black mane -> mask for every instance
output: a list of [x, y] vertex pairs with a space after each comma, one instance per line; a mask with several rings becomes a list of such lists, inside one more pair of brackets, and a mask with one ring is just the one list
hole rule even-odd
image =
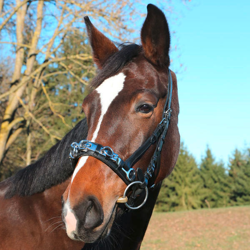
[[127, 44], [122, 44], [120, 45], [121, 49], [120, 50], [108, 58], [103, 67], [97, 75], [92, 81], [90, 85], [90, 88], [94, 89], [98, 87], [104, 80], [116, 74], [129, 62], [135, 57], [139, 55], [142, 50], [142, 47], [136, 44], [131, 44], [125, 45]]
[[10, 198], [15, 195], [26, 196], [41, 192], [63, 182], [69, 178], [72, 174], [74, 170], [74, 167], [71, 163], [69, 157], [69, 152], [71, 143], [75, 141], [78, 142], [81, 140], [86, 138], [88, 129], [86, 119], [83, 119], [60, 141], [56, 144], [40, 159], [34, 163], [20, 170], [13, 176], [6, 180], [10, 184], [5, 197]]

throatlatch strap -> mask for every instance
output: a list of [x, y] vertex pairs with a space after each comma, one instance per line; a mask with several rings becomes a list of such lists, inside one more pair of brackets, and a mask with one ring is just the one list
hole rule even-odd
[[155, 130], [152, 136], [151, 136], [135, 151], [125, 162], [125, 164], [129, 167], [133, 167], [138, 160], [140, 160], [140, 159], [148, 149], [149, 147], [157, 142], [164, 128], [163, 127], [160, 123]]

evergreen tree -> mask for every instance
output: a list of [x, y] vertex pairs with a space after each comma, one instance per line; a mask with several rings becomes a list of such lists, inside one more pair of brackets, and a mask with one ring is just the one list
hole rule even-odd
[[222, 163], [216, 163], [211, 151], [208, 146], [206, 150], [205, 156], [202, 159], [200, 167], [200, 174], [203, 181], [204, 189], [203, 188], [204, 194], [204, 198], [203, 207], [208, 207], [206, 206], [213, 208], [217, 207], [221, 207], [229, 205], [229, 195], [230, 191], [229, 188], [228, 177], [226, 173]]
[[231, 190], [231, 194], [230, 196], [232, 205], [249, 205], [250, 203], [250, 149], [248, 149], [243, 153], [236, 149], [233, 154], [232, 158], [230, 159], [229, 170], [230, 184], [232, 189]]
[[170, 176], [163, 181], [162, 188], [157, 201], [157, 205], [156, 209], [159, 211], [172, 211], [181, 210], [196, 209], [201, 207], [201, 198], [202, 182], [197, 165], [194, 158], [187, 150], [182, 143], [181, 146], [179, 156], [175, 167], [173, 171]]

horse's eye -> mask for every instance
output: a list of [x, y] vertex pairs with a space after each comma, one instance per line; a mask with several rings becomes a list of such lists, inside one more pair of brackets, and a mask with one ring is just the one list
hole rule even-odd
[[154, 107], [151, 105], [147, 104], [143, 104], [138, 107], [136, 109], [137, 112], [146, 113], [151, 113], [149, 112], [153, 111]]

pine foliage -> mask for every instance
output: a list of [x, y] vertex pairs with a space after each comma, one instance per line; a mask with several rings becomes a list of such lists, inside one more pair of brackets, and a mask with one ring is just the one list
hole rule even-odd
[[156, 205], [156, 211], [173, 211], [203, 208], [215, 208], [236, 205], [250, 205], [250, 147], [242, 151], [242, 152], [236, 149], [230, 159], [228, 170], [222, 162], [216, 162], [215, 158], [212, 153], [211, 149], [207, 147], [204, 157], [202, 157], [201, 162], [198, 167], [193, 156], [188, 151], [186, 147], [182, 144], [176, 166], [170, 176], [163, 181], [162, 186]]
[[229, 203], [229, 188], [228, 177], [226, 174], [225, 169], [222, 163], [216, 163], [211, 151], [209, 147], [208, 146], [205, 155], [202, 159], [200, 166], [200, 173], [203, 183], [204, 187], [203, 192], [204, 190], [204, 194], [203, 207], [215, 208], [216, 207], [224, 207], [228, 205]]
[[180, 150], [179, 157], [176, 165], [173, 171], [169, 177], [164, 180], [160, 194], [157, 203], [157, 211], [165, 211], [186, 210], [199, 208], [201, 205], [201, 194], [202, 184], [197, 165], [194, 158], [187, 150], [182, 143]]
[[230, 197], [232, 205], [250, 205], [250, 149], [245, 150], [243, 153], [236, 149], [233, 154], [234, 155], [230, 158], [229, 171], [229, 176], [231, 188], [231, 192]]

